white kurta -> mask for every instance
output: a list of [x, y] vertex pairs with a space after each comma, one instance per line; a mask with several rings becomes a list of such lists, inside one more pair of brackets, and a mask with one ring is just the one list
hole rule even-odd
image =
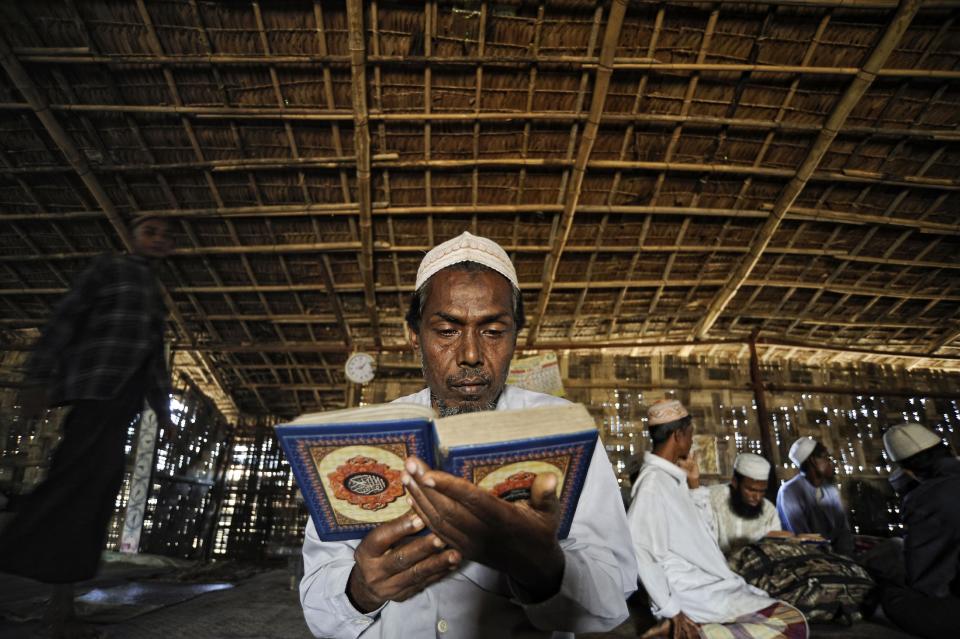
[[[354, 566], [354, 550], [360, 541], [324, 542], [319, 539], [312, 523], [308, 524], [303, 550], [305, 575], [300, 585], [300, 597], [306, 621], [315, 636], [354, 639], [362, 633], [364, 638], [419, 638], [427, 637], [460, 638], [562, 638], [574, 633], [606, 631], [624, 621], [628, 615], [625, 599], [636, 589], [637, 574], [618, 485], [601, 443], [597, 444], [567, 539], [560, 541], [566, 561], [560, 592], [546, 601], [530, 605], [519, 602], [506, 575], [475, 562], [465, 562], [459, 570], [404, 602], [390, 602], [374, 613], [364, 614], [354, 609], [346, 594], [347, 581]], [[496, 410], [519, 409], [565, 403], [564, 399], [507, 386], [499, 398]], [[429, 389], [395, 400], [430, 406]]]
[[652, 453], [647, 453], [635, 486], [633, 499], [627, 516], [637, 560], [639, 576], [650, 598], [653, 613], [661, 618], [670, 618], [682, 612], [698, 623], [728, 623], [743, 615], [757, 611], [776, 603], [761, 590], [751, 586], [729, 569], [723, 555], [694, 502], [686, 483], [686, 473], [676, 465]]
[[743, 518], [735, 513], [730, 504], [730, 484], [719, 484], [692, 490], [691, 495], [714, 536], [722, 552], [727, 555], [743, 546], [760, 540], [770, 532], [781, 530], [779, 516], [775, 507], [769, 500], [763, 498], [761, 514], [753, 519]]

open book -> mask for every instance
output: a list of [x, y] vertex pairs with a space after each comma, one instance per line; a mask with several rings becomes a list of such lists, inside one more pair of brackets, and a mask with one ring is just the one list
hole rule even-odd
[[401, 477], [407, 456], [417, 455], [429, 466], [457, 475], [508, 501], [528, 499], [535, 474], [551, 472], [558, 476], [558, 495], [561, 507], [560, 539], [567, 536], [597, 439], [596, 424], [583, 405], [571, 404], [511, 411], [483, 411], [438, 419], [430, 408], [414, 404], [394, 403], [303, 415], [291, 423], [276, 426], [276, 435], [289, 461], [321, 540], [361, 539], [370, 529], [410, 511]]

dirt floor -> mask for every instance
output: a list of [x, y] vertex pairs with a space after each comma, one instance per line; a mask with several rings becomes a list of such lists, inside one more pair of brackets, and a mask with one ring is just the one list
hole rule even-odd
[[[98, 578], [78, 588], [78, 608], [83, 617], [97, 623], [95, 627], [109, 639], [165, 639], [202, 637], [206, 639], [265, 638], [307, 639], [311, 636], [303, 620], [296, 591], [291, 589], [291, 572], [282, 564], [241, 564], [230, 562], [199, 566], [159, 559], [140, 559], [138, 563], [114, 561], [105, 564]], [[0, 574], [0, 638], [23, 639], [37, 637], [47, 590], [41, 583]], [[817, 625], [811, 628], [811, 638], [838, 637], [857, 639], [902, 639], [908, 637], [881, 621], [859, 623], [850, 628]], [[632, 618], [610, 633], [583, 635], [579, 639], [634, 638], [646, 615], [643, 610], [634, 610]]]

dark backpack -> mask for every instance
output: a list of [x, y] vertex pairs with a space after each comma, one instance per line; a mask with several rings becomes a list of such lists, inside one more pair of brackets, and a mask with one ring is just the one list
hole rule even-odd
[[848, 625], [860, 617], [859, 610], [868, 594], [876, 586], [866, 571], [851, 559], [831, 552], [816, 545], [798, 543], [787, 540], [766, 539], [742, 548], [729, 558], [729, 566], [750, 584], [767, 592], [770, 597], [784, 601], [800, 610], [810, 622], [834, 622]]

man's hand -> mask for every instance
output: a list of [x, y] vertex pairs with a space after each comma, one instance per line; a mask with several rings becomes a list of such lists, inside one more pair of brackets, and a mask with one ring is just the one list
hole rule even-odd
[[698, 625], [683, 613], [681, 612], [671, 619], [671, 639], [699, 639], [700, 633]]
[[347, 593], [355, 608], [365, 613], [375, 610], [388, 601], [402, 601], [418, 593], [431, 584], [441, 579], [459, 566], [461, 555], [455, 550], [443, 551], [445, 543], [434, 534], [406, 539], [424, 527], [422, 519], [414, 513], [408, 514], [374, 528], [357, 547], [354, 556], [356, 562], [348, 580]]
[[507, 502], [465, 480], [443, 472], [428, 469], [417, 457], [407, 459], [404, 482], [413, 500], [414, 507], [434, 533], [467, 559], [476, 561], [507, 574], [522, 588], [524, 597], [534, 601], [546, 600], [557, 592], [562, 582], [565, 560], [557, 539], [560, 512], [557, 496], [557, 476], [551, 473], [538, 474], [531, 488], [530, 504]]
[[700, 470], [697, 462], [695, 458], [691, 456], [678, 460], [677, 465], [686, 472], [688, 487], [692, 489], [700, 487]]
[[48, 407], [46, 388], [43, 386], [29, 386], [22, 389], [18, 395], [18, 401], [21, 407], [21, 414], [24, 420], [33, 420], [39, 418]]
[[639, 639], [652, 639], [661, 637], [672, 639], [699, 639], [700, 635], [699, 628], [691, 619], [681, 612], [673, 618], [665, 619], [662, 622], [643, 633]]

